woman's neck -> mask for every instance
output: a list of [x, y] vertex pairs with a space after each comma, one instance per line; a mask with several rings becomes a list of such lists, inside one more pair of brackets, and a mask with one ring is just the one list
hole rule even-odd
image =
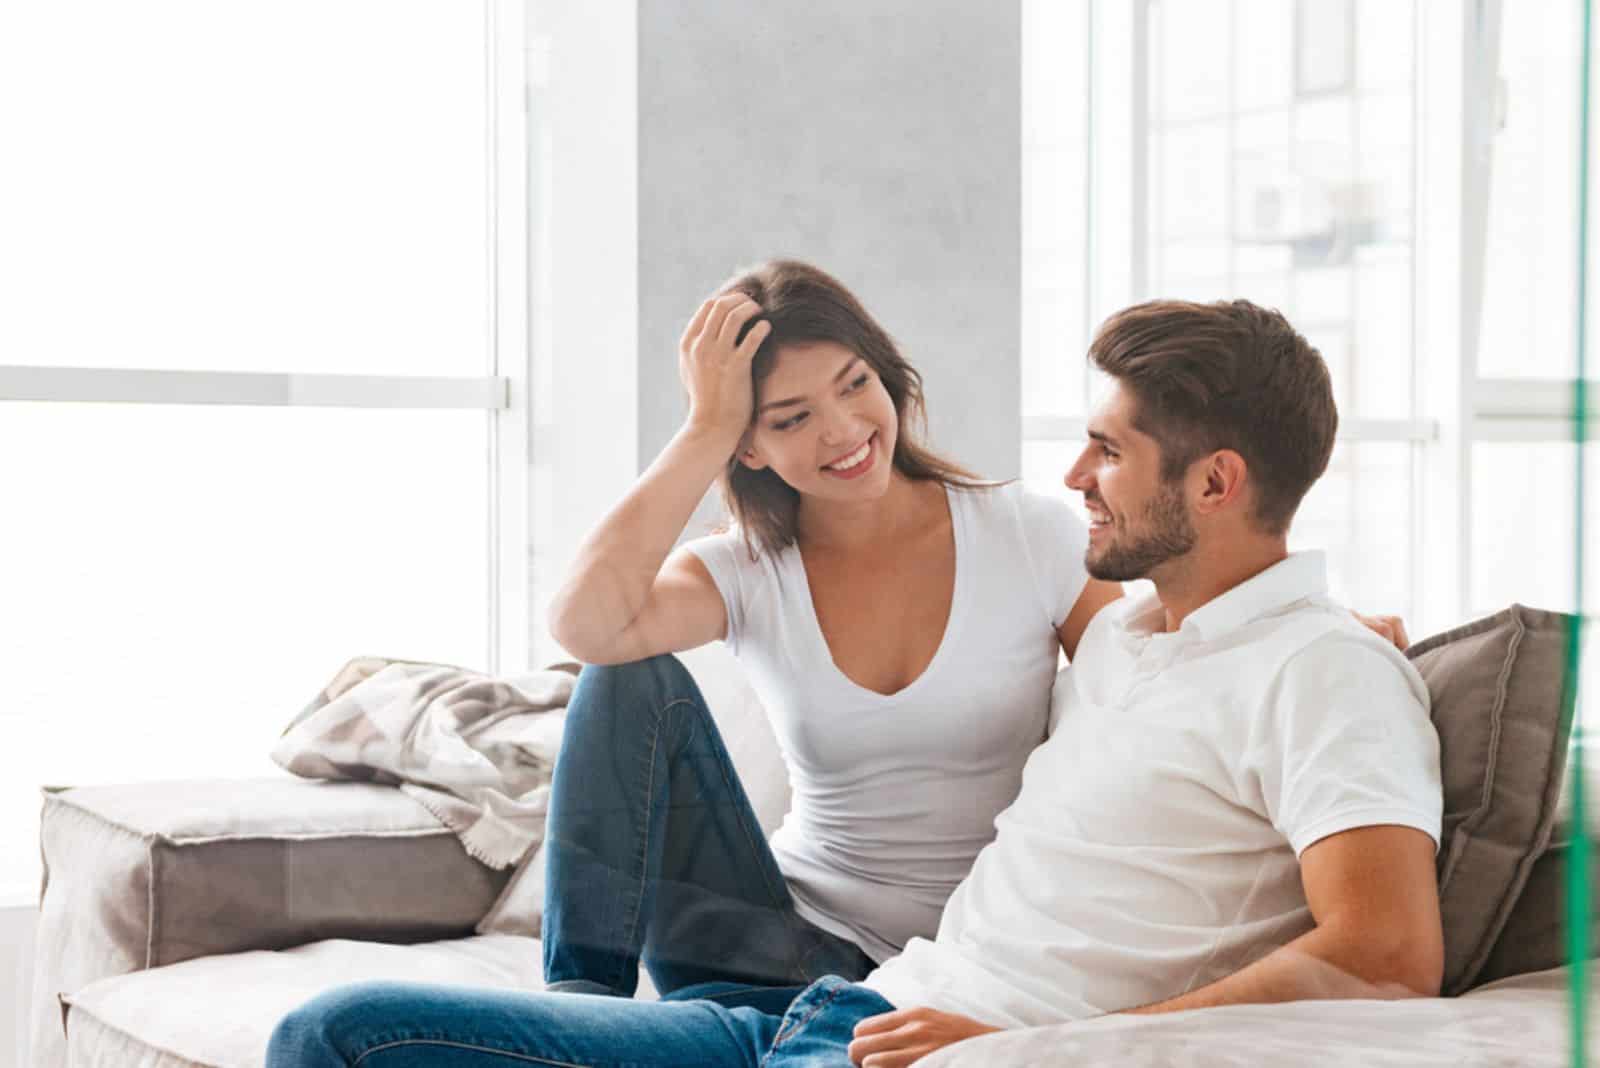
[[882, 497], [860, 503], [831, 501], [810, 497], [802, 498], [797, 518], [797, 538], [802, 548], [851, 551], [897, 539], [905, 530], [924, 527], [935, 517], [943, 517], [944, 486], [936, 481], [912, 481], [896, 470], [891, 475], [888, 489]]

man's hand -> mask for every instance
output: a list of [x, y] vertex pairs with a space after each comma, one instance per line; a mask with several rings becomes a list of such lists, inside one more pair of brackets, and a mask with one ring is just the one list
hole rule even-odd
[[1410, 643], [1401, 617], [1384, 615], [1376, 616], [1367, 616], [1353, 610], [1352, 615], [1366, 627], [1392, 643], [1401, 651], [1405, 651]]
[[966, 1017], [922, 1007], [895, 1011], [867, 1018], [857, 1024], [848, 1051], [852, 1063], [863, 1068], [900, 1068], [955, 1042], [1000, 1030]]

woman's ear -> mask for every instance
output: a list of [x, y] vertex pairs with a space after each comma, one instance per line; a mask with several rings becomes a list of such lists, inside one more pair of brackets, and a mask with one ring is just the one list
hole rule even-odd
[[753, 434], [747, 431], [739, 444], [736, 454], [740, 462], [749, 469], [757, 471], [764, 469], [769, 465], [753, 442]]

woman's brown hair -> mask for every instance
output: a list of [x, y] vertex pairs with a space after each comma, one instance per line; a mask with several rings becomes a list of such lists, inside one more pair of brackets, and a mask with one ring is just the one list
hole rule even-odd
[[[971, 489], [994, 485], [928, 449], [918, 438], [927, 431], [921, 375], [905, 360], [886, 331], [868, 313], [856, 297], [837, 280], [814, 266], [795, 260], [773, 260], [739, 274], [720, 288], [718, 293], [741, 292], [760, 305], [762, 312], [743, 327], [739, 339], [760, 319], [772, 325], [753, 360], [752, 377], [755, 396], [774, 367], [778, 351], [786, 345], [820, 342], [836, 343], [859, 355], [879, 377], [893, 402], [900, 427], [892, 460], [894, 468], [909, 480], [938, 482], [950, 488]], [[799, 494], [771, 469], [752, 470], [741, 463], [736, 453], [727, 463], [719, 481], [725, 505], [744, 532], [745, 543], [753, 559], [759, 546], [774, 555], [796, 542]]]

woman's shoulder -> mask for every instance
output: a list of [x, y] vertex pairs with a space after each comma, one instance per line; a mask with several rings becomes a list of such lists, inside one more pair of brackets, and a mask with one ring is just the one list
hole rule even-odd
[[737, 523], [730, 523], [684, 542], [683, 546], [702, 560], [713, 574], [737, 574], [744, 578], [775, 571], [791, 548], [775, 554], [752, 538], [747, 538], [744, 530]]

